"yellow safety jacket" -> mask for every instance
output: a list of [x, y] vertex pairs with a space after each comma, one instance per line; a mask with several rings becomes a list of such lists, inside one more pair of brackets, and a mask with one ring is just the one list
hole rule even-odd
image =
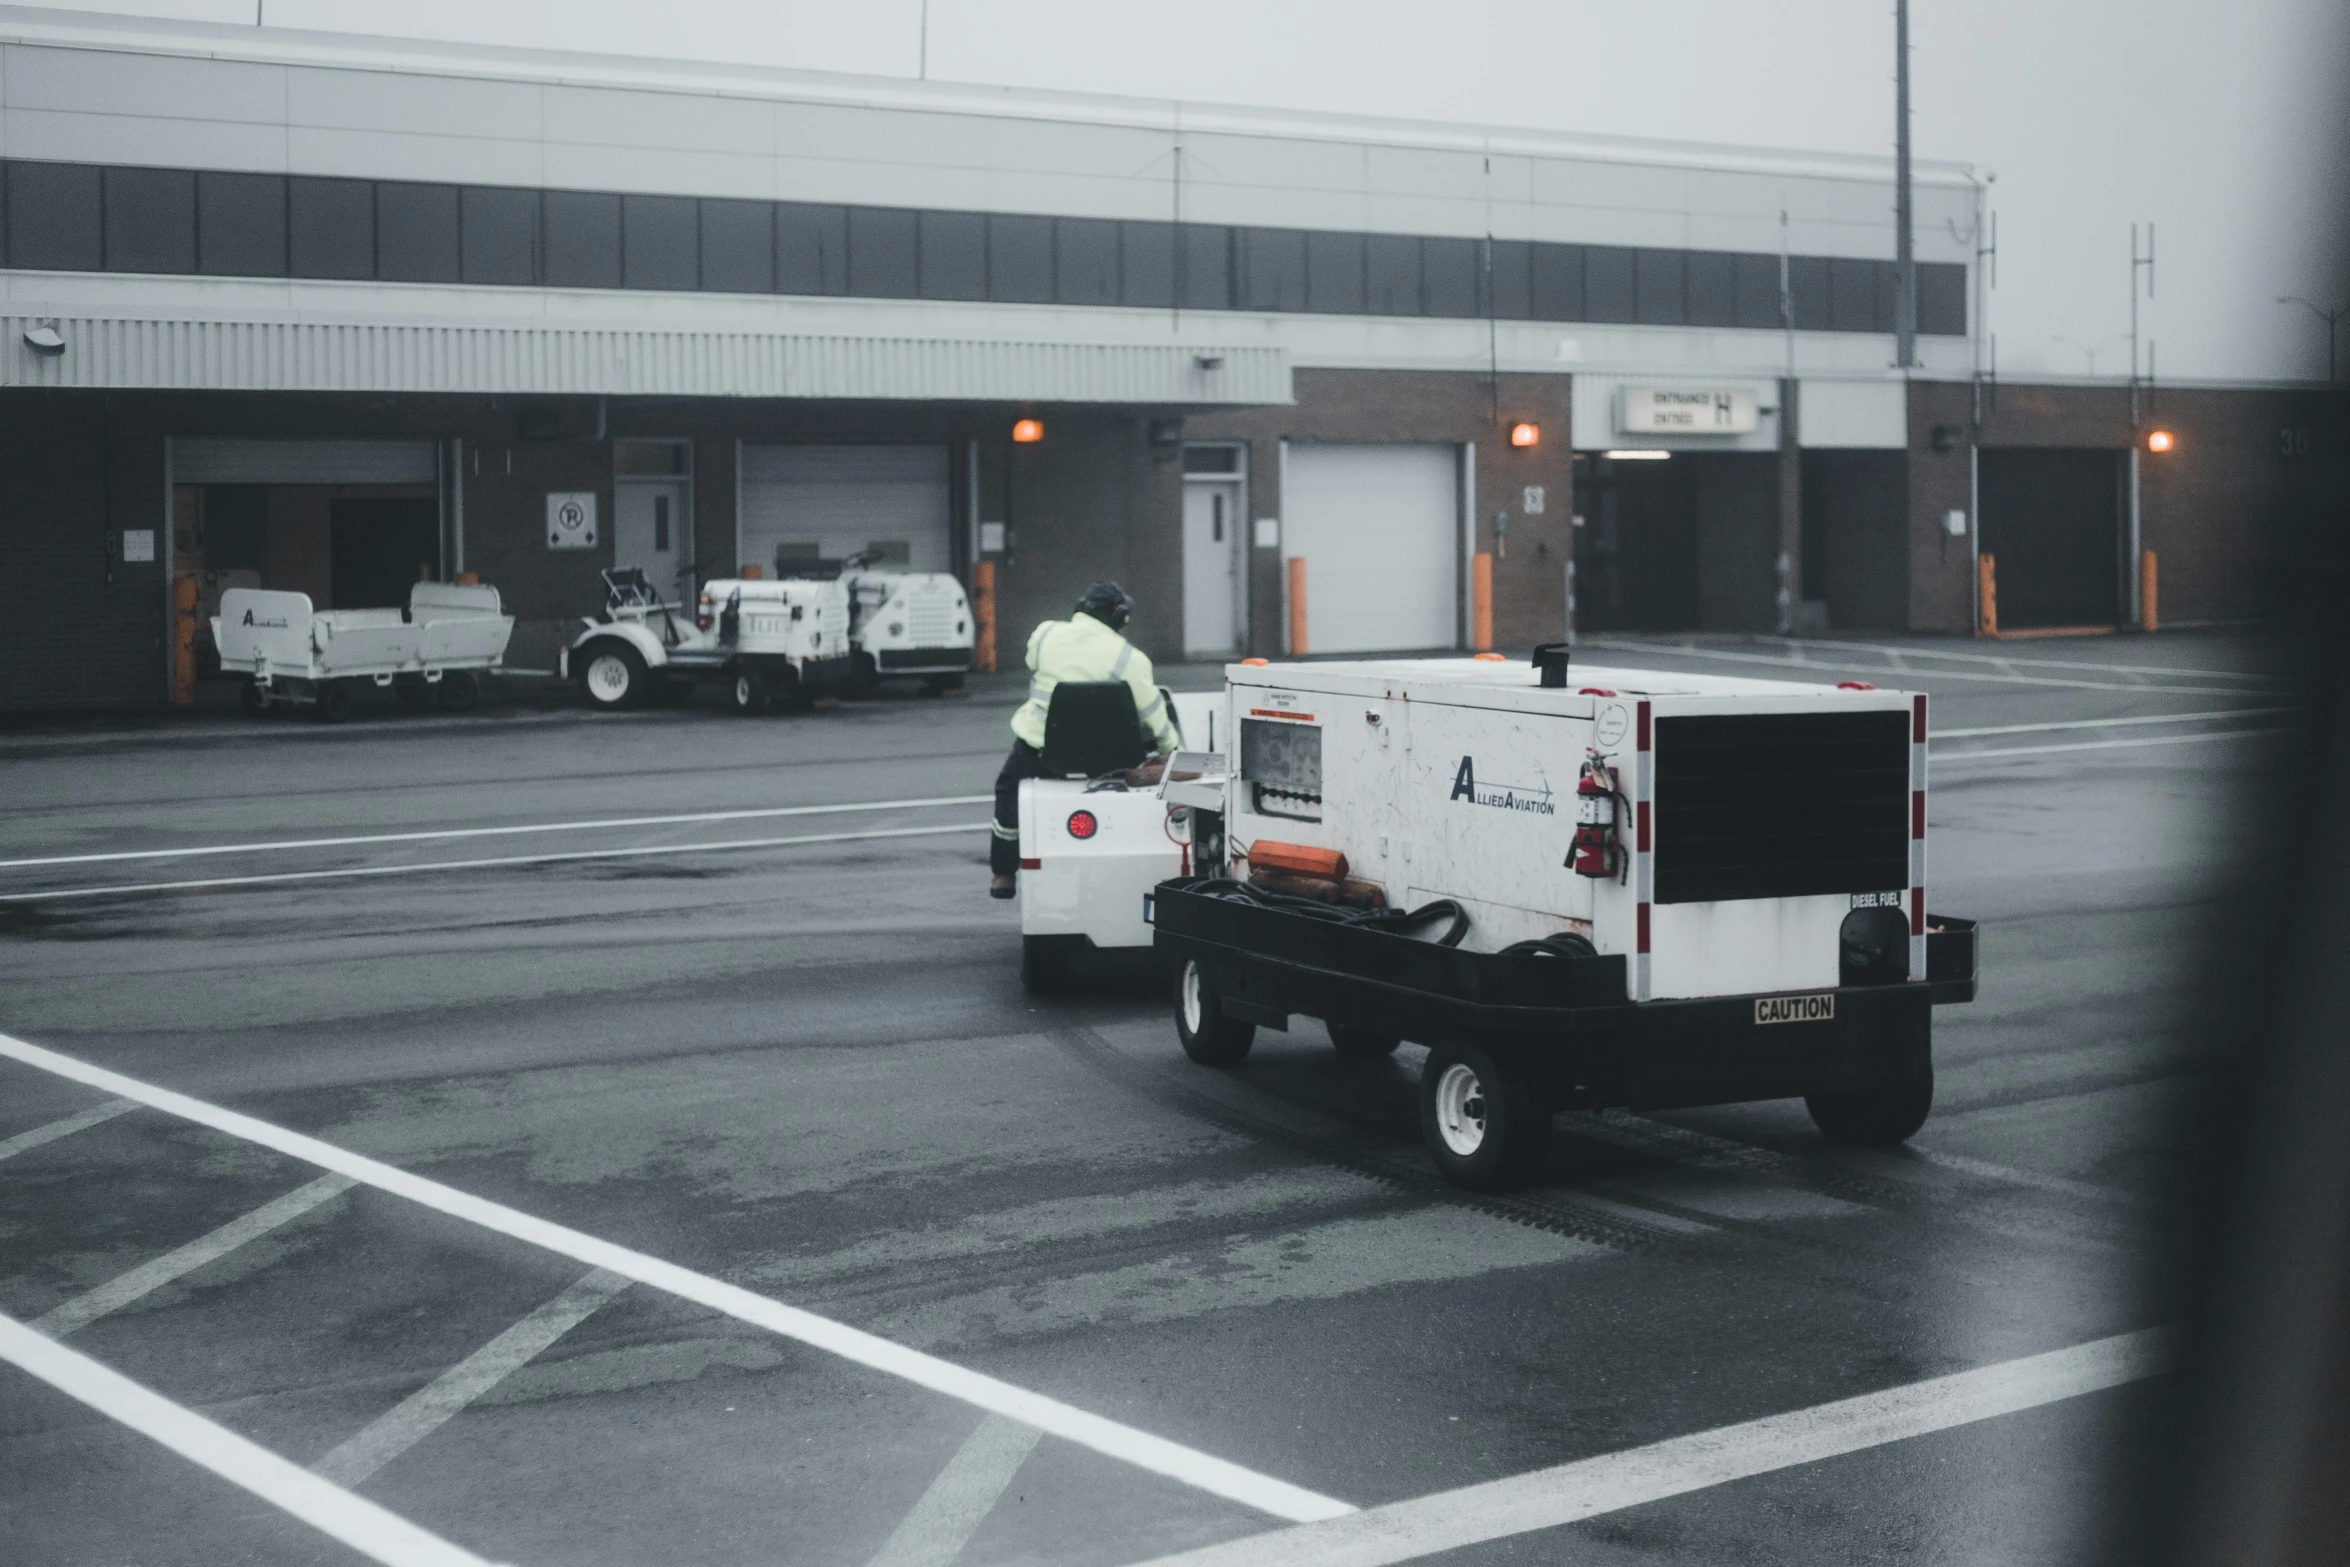
[[1141, 725], [1157, 751], [1172, 752], [1180, 742], [1165, 700], [1156, 686], [1151, 660], [1115, 630], [1091, 615], [1079, 613], [1066, 620], [1049, 620], [1039, 624], [1029, 638], [1026, 657], [1032, 676], [1029, 698], [1013, 715], [1010, 726], [1016, 737], [1041, 751], [1052, 690], [1063, 680], [1086, 682], [1123, 679], [1132, 689]]

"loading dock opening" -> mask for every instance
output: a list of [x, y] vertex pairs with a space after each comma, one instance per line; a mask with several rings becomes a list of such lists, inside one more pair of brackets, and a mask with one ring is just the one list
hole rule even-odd
[[1985, 448], [1979, 452], [1979, 549], [1996, 561], [1997, 624], [2001, 630], [2114, 627], [2122, 619], [2123, 572], [2135, 566], [2125, 561], [2125, 453], [2113, 449]]
[[1578, 465], [1577, 493], [1585, 495], [1586, 521], [1578, 542], [1578, 617], [1584, 629], [1603, 631], [1772, 631], [1777, 624], [1778, 457], [1775, 453], [1660, 450], [1658, 455], [1636, 459], [1596, 454]]

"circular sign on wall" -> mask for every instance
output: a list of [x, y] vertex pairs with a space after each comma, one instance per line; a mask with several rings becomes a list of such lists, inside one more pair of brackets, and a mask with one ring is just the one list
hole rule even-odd
[[586, 549], [597, 544], [596, 492], [550, 492], [546, 498], [546, 522], [547, 546], [551, 549]]

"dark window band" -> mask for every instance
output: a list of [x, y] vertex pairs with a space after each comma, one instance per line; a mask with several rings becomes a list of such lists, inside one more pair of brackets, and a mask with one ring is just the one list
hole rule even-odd
[[[8, 268], [525, 286], [1018, 302], [1079, 305], [1762, 329], [1781, 328], [1780, 257], [1766, 254], [1076, 218], [15, 161], [0, 163], [0, 242]], [[1889, 333], [1894, 330], [1895, 272], [1892, 261], [1796, 256], [1787, 259], [1787, 295], [1797, 330]], [[1956, 337], [1967, 332], [1967, 269], [1955, 263], [1917, 265], [1919, 332]]]

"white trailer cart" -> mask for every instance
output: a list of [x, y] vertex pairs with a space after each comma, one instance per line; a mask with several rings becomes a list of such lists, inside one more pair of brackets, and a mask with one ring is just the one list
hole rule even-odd
[[850, 595], [850, 637], [854, 661], [853, 684], [868, 691], [887, 678], [916, 677], [933, 693], [960, 689], [974, 662], [975, 624], [962, 584], [950, 574], [898, 572], [871, 569], [853, 563], [841, 573]]
[[499, 668], [515, 624], [492, 586], [419, 582], [412, 587], [407, 608], [314, 610], [307, 594], [251, 588], [227, 589], [210, 624], [223, 671], [247, 674], [242, 701], [249, 712], [281, 704], [310, 704], [322, 719], [336, 723], [349, 716], [358, 692], [369, 685], [390, 688], [412, 707], [434, 699], [451, 712], [471, 708], [478, 696], [478, 674]]
[[583, 630], [560, 656], [560, 673], [577, 682], [589, 706], [606, 710], [636, 706], [705, 679], [723, 682], [730, 705], [739, 713], [758, 714], [778, 700], [801, 704], [846, 684], [850, 671], [848, 590], [838, 580], [717, 578], [704, 584], [692, 613], [665, 603], [637, 568], [606, 569], [607, 601], [602, 616], [583, 619]]
[[1847, 1145], [1888, 1146], [1915, 1133], [1932, 1105], [1931, 1008], [1975, 995], [1975, 925], [1926, 908], [1926, 696], [1904, 692], [1595, 668], [1568, 675], [1566, 648], [1548, 647], [1527, 666], [1452, 659], [1229, 668], [1232, 733], [1214, 756], [1184, 757], [1160, 788], [1166, 809], [1186, 812], [1190, 871], [1150, 892], [1154, 944], [1174, 960], [1176, 1033], [1195, 1062], [1229, 1067], [1246, 1057], [1257, 1029], [1318, 1017], [1343, 1054], [1377, 1059], [1406, 1039], [1426, 1045], [1420, 1116], [1428, 1149], [1448, 1179], [1479, 1189], [1519, 1184], [1539, 1173], [1557, 1109], [1666, 1108], [1801, 1096], [1823, 1134]]

